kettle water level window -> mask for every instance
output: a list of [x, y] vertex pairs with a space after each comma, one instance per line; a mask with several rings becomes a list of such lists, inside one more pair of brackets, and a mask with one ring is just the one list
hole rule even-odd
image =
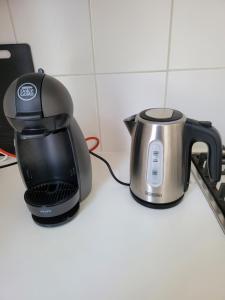
[[147, 180], [148, 184], [153, 187], [158, 187], [162, 184], [163, 172], [163, 146], [161, 142], [159, 141], [154, 141], [150, 143], [150, 145], [148, 155], [148, 163]]

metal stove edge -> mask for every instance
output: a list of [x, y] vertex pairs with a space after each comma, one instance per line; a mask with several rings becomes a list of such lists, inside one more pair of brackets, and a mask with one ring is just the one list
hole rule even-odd
[[208, 188], [198, 172], [198, 171], [193, 162], [191, 162], [191, 172], [193, 175], [197, 183], [204, 195], [216, 218], [218, 221], [225, 235], [225, 218], [221, 210], [217, 204], [215, 200], [208, 189]]

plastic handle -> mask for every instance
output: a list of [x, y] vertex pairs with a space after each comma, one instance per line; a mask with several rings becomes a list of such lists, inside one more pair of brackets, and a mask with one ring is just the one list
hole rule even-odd
[[186, 192], [189, 184], [191, 161], [191, 153], [192, 145], [196, 142], [205, 142], [208, 146], [208, 168], [209, 174], [211, 181], [215, 183], [219, 181], [221, 176], [222, 151], [222, 144], [220, 136], [217, 130], [213, 126], [212, 128], [211, 122], [202, 121], [202, 122], [190, 119], [187, 119], [184, 130], [184, 153], [185, 171], [184, 188]]
[[9, 52], [10, 52], [10, 57], [8, 58], [9, 60], [14, 59], [15, 59], [17, 55], [16, 54], [15, 45], [13, 44], [1, 44], [0, 47], [0, 52], [1, 50], [5, 50]]

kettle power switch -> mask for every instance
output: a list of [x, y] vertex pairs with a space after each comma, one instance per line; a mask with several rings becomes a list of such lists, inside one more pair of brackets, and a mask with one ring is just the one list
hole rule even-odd
[[154, 187], [158, 187], [162, 184], [163, 174], [163, 146], [161, 142], [159, 141], [154, 141], [150, 143], [150, 145], [148, 153], [148, 160], [147, 177], [147, 181], [150, 186]]

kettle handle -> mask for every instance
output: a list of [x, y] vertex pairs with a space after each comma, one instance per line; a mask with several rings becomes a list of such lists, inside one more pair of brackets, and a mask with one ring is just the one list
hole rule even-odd
[[189, 185], [191, 162], [191, 155], [192, 145], [196, 142], [205, 142], [208, 146], [208, 169], [211, 181], [215, 183], [219, 181], [221, 176], [222, 151], [222, 145], [221, 138], [217, 130], [212, 126], [211, 122], [205, 121], [199, 121], [191, 119], [187, 119], [185, 124], [184, 131], [184, 160], [185, 164], [184, 173], [184, 191], [186, 191]]

